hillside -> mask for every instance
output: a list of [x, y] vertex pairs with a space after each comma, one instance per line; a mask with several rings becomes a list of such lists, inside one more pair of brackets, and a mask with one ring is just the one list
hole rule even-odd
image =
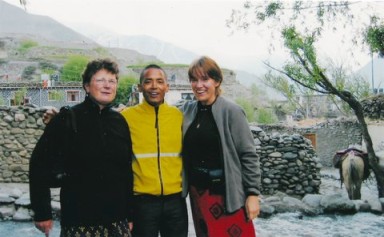
[[16, 35], [20, 34], [33, 36], [42, 40], [44, 39], [53, 42], [70, 42], [88, 44], [95, 44], [95, 42], [67, 27], [59, 23], [53, 19], [49, 17], [37, 15], [30, 14], [23, 10], [0, 0], [0, 35], [4, 36], [9, 34]]
[[9, 81], [22, 79], [21, 76], [26, 68], [31, 67], [35, 67], [38, 75], [40, 63], [45, 62], [55, 65], [60, 68], [64, 65], [69, 55], [83, 55], [89, 58], [108, 57], [116, 60], [119, 64], [123, 74], [128, 73], [127, 66], [134, 64], [141, 64], [144, 62], [161, 62], [156, 57], [144, 55], [134, 50], [111, 48], [104, 48], [94, 41], [79, 33], [65, 26], [49, 17], [30, 14], [19, 8], [0, 0], [0, 80], [4, 80]]
[[[83, 30], [78, 28], [78, 32], [65, 26], [49, 17], [30, 14], [19, 8], [6, 3], [0, 0], [0, 82], [6, 83], [11, 81], [30, 80], [41, 80], [40, 76], [43, 72], [42, 64], [54, 65], [56, 69], [55, 74], [59, 74], [61, 68], [66, 62], [69, 55], [81, 55], [86, 56], [90, 59], [104, 57], [112, 58], [118, 62], [122, 75], [133, 73], [137, 75], [137, 71], [132, 70], [130, 66], [152, 63], [164, 64], [165, 63], [182, 64], [186, 65], [184, 71], [180, 73], [180, 77], [187, 83], [187, 72], [188, 64], [197, 56], [193, 53], [148, 36], [122, 36], [118, 38], [112, 33], [106, 30], [102, 31], [91, 31], [92, 27], [84, 26]], [[247, 98], [251, 96], [249, 90], [236, 79], [235, 73], [225, 69], [230, 76], [224, 79], [223, 89], [228, 97], [235, 99], [239, 97]], [[33, 71], [28, 78], [24, 77], [27, 70]], [[169, 69], [170, 72], [178, 71], [177, 67]]]

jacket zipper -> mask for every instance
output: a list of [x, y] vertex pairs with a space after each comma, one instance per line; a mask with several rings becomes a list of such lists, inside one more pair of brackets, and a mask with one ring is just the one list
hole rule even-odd
[[159, 107], [155, 107], [155, 125], [157, 136], [157, 154], [158, 168], [159, 180], [160, 178], [161, 193], [159, 194], [163, 195], [164, 190], [163, 189], [163, 185], [161, 169], [160, 151], [160, 137], [159, 132], [158, 119], [158, 115]]

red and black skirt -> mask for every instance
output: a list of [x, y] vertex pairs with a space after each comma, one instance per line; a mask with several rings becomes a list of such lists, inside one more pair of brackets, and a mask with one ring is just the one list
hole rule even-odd
[[252, 221], [247, 221], [246, 214], [244, 207], [233, 213], [226, 213], [224, 207], [224, 196], [220, 194], [210, 192], [209, 189], [199, 189], [194, 186], [190, 186], [190, 192], [191, 206], [194, 224], [197, 237], [256, 237], [255, 229]]

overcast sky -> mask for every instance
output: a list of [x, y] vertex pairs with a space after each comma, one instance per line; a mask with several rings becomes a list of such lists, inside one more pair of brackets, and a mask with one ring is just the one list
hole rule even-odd
[[[173, 44], [191, 51], [199, 55], [207, 55], [215, 58], [222, 67], [245, 70], [256, 73], [262, 65], [262, 60], [274, 60], [268, 52], [269, 39], [265, 36], [267, 32], [252, 30], [248, 33], [236, 32], [233, 36], [225, 24], [226, 20], [230, 17], [232, 9], [242, 9], [243, 0], [134, 0], [27, 0], [27, 9], [29, 13], [49, 16], [60, 22], [69, 26], [76, 23], [92, 23], [118, 33], [128, 35], [148, 35]], [[331, 39], [321, 52], [339, 60], [345, 60], [345, 55], [341, 52], [341, 48], [336, 41]], [[19, 0], [4, 0], [7, 2], [20, 7]], [[282, 58], [284, 54], [277, 51], [273, 54], [275, 58]], [[366, 63], [369, 57], [361, 55], [361, 61]]]

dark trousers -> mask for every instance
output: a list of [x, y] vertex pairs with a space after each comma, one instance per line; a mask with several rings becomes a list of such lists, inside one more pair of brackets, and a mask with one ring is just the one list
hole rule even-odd
[[188, 237], [188, 217], [185, 197], [183, 199], [179, 193], [165, 196], [141, 195], [135, 196], [134, 206], [133, 237], [158, 237], [160, 232], [161, 237]]

